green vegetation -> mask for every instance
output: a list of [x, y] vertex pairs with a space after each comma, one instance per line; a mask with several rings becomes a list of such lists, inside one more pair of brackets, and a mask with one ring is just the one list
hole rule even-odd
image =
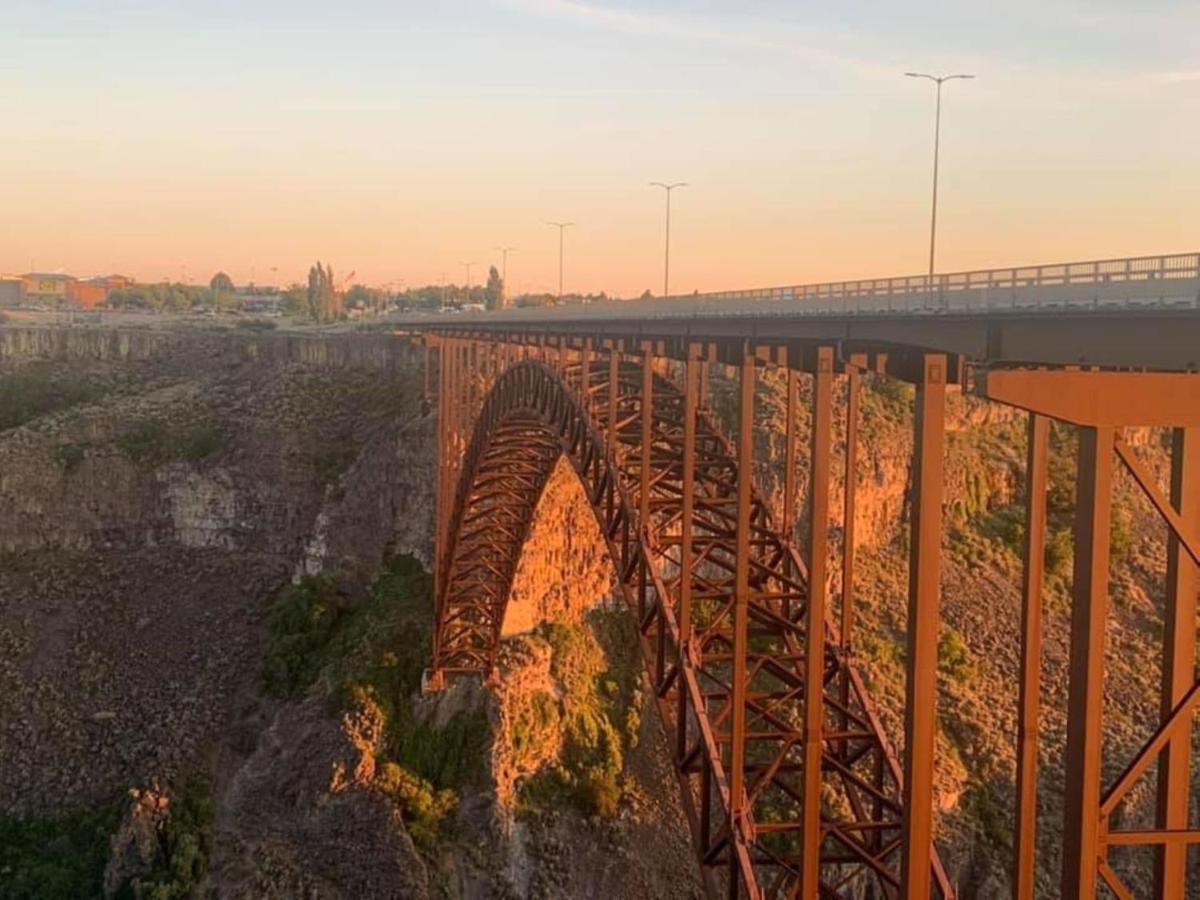
[[213, 425], [205, 423], [179, 425], [160, 418], [148, 418], [136, 422], [117, 436], [116, 443], [119, 449], [136, 464], [148, 467], [155, 467], [172, 462], [201, 462], [218, 453], [224, 445], [224, 437], [221, 431]]
[[439, 840], [445, 821], [457, 804], [458, 790], [482, 770], [488, 730], [483, 712], [459, 712], [437, 727], [418, 715], [412, 700], [419, 692], [434, 620], [430, 578], [414, 558], [406, 556], [395, 559], [373, 585], [369, 598], [352, 608], [343, 599], [336, 574], [308, 577], [281, 593], [271, 617], [268, 654], [264, 668], [264, 687], [269, 695], [288, 699], [303, 696], [322, 676], [328, 680], [337, 709], [367, 714], [383, 721], [383, 735], [377, 755], [377, 787], [399, 804], [414, 839], [427, 848]]
[[94, 401], [106, 393], [104, 387], [79, 376], [71, 376], [55, 371], [51, 366], [38, 364], [26, 367], [0, 377], [0, 431], [18, 427], [46, 414]]
[[275, 330], [277, 326], [275, 322], [263, 319], [250, 319], [237, 322], [236, 328], [240, 330], [255, 332], [267, 332]]
[[621, 609], [601, 609], [591, 612], [588, 625], [545, 624], [538, 633], [551, 647], [551, 673], [564, 689], [561, 710], [549, 695], [535, 695], [532, 713], [514, 724], [512, 738], [514, 749], [535, 742], [557, 716], [564, 740], [558, 766], [540, 771], [521, 785], [518, 799], [520, 812], [529, 812], [568, 801], [587, 814], [606, 818], [615, 816], [622, 793], [621, 779], [626, 753], [637, 744], [641, 713], [636, 646], [627, 614]]
[[0, 818], [0, 898], [7, 900], [60, 900], [99, 896], [101, 892], [103, 872], [108, 856], [109, 838], [120, 817], [118, 805], [114, 804], [95, 809], [82, 809], [47, 818]]
[[201, 782], [191, 782], [172, 800], [166, 825], [161, 834], [159, 850], [149, 873], [135, 877], [116, 892], [118, 900], [183, 900], [196, 896], [207, 871], [213, 847], [213, 819], [214, 809], [208, 785]]
[[939, 669], [952, 681], [961, 686], [967, 684], [973, 677], [975, 670], [973, 658], [962, 634], [951, 626], [946, 626], [941, 633], [938, 648], [938, 657]]
[[[119, 827], [123, 806], [116, 802], [45, 818], [0, 818], [0, 897], [4, 900], [72, 900], [102, 896], [104, 871], [110, 854], [110, 837]], [[181, 900], [195, 896], [205, 875], [212, 849], [213, 806], [207, 783], [189, 782], [172, 801], [150, 870], [119, 886], [115, 896], [120, 900]]]
[[330, 572], [303, 578], [299, 584], [286, 587], [277, 600], [271, 613], [269, 646], [263, 672], [264, 689], [268, 695], [280, 699], [294, 699], [302, 696], [315, 681], [328, 660], [329, 647], [340, 621], [347, 613], [338, 604], [338, 578]]
[[84, 458], [85, 454], [84, 448], [76, 444], [65, 444], [59, 446], [55, 452], [56, 460], [66, 474], [70, 474], [75, 471], [82, 462]]

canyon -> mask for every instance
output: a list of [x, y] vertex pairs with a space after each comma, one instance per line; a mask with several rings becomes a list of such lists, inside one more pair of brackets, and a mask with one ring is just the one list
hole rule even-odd
[[[61, 878], [65, 896], [177, 890], [163, 896], [700, 897], [704, 892], [661, 727], [646, 696], [631, 623], [616, 599], [611, 563], [576, 478], [561, 461], [540, 503], [513, 589], [497, 686], [458, 680], [443, 694], [422, 696], [418, 677], [429, 640], [436, 413], [422, 399], [422, 350], [391, 335], [0, 327], [0, 852], [0, 879], [28, 897], [38, 879]], [[948, 423], [937, 778], [938, 846], [962, 898], [1008, 897], [1014, 788], [1024, 415], [954, 394]], [[859, 659], [889, 736], [901, 752], [907, 576], [905, 514], [911, 455], [911, 388], [869, 376], [864, 391], [857, 510]], [[1110, 781], [1156, 722], [1165, 529], [1124, 476], [1117, 483], [1104, 764]], [[1045, 895], [1057, 891], [1062, 810], [1074, 432], [1055, 427], [1052, 444], [1038, 874]], [[758, 399], [755, 478], [764, 495], [781, 504], [784, 384], [768, 372]], [[31, 848], [49, 833], [73, 848], [81, 869], [58, 873]], [[735, 383], [713, 372], [712, 415], [732, 429]], [[1165, 481], [1162, 432], [1126, 434]], [[1151, 779], [1136, 790], [1126, 825], [1153, 814]], [[834, 436], [844, 440], [844, 409], [838, 408]], [[842, 535], [835, 516], [832, 555]]]

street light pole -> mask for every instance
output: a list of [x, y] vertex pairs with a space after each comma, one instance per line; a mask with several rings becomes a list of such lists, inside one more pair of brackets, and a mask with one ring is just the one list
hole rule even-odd
[[952, 80], [967, 80], [976, 78], [973, 74], [957, 74], [942, 76], [936, 76], [924, 73], [906, 72], [906, 77], [926, 79], [934, 82], [936, 86], [935, 136], [933, 170], [931, 226], [929, 265], [929, 277], [931, 284], [935, 270], [935, 257], [938, 193], [938, 175], [940, 144], [940, 122], [942, 85], [946, 82]]
[[465, 289], [466, 293], [465, 303], [470, 303], [471, 297], [471, 269], [475, 262], [461, 262], [465, 269], [466, 285]]
[[674, 189], [689, 186], [684, 182], [669, 183], [655, 182], [650, 182], [650, 186], [664, 188], [666, 196], [666, 218], [664, 272], [664, 286], [663, 297], [669, 297], [670, 229], [671, 203], [671, 193]]
[[563, 296], [563, 263], [564, 233], [566, 228], [574, 226], [575, 222], [561, 222], [547, 221], [547, 224], [559, 228], [559, 277], [557, 305], [561, 305]]
[[506, 302], [508, 282], [507, 281], [507, 253], [516, 251], [519, 248], [513, 247], [496, 247], [495, 249], [502, 253], [501, 286], [500, 308], [504, 308]]

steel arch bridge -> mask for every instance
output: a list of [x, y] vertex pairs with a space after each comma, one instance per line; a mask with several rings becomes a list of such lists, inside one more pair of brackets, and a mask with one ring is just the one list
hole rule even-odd
[[[810, 619], [806, 567], [752, 486], [751, 472], [700, 405], [698, 358], [685, 365], [683, 389], [658, 373], [649, 354], [640, 364], [577, 360], [562, 367], [528, 359], [508, 366], [496, 379], [479, 411], [450, 512], [440, 582], [434, 672], [492, 674], [509, 592], [538, 501], [558, 458], [566, 456], [582, 482], [617, 572], [621, 592], [634, 612], [660, 713], [671, 735], [685, 800], [703, 864], [728, 871], [729, 884], [787, 897], [816, 866], [804, 849], [821, 847], [818, 888], [823, 895], [897, 895], [901, 876], [902, 773], [859, 674], [841, 647], [835, 622], [824, 616]], [[930, 872], [938, 896], [950, 896], [949, 884], [935, 853]], [[823, 718], [822, 742], [805, 741], [807, 715]], [[754, 388], [754, 360], [743, 371], [743, 391]], [[805, 685], [821, 683], [822, 692], [809, 697]], [[815, 625], [822, 639], [810, 642], [806, 631]], [[806, 828], [822, 837], [805, 841]]]
[[[461, 673], [495, 674], [496, 646], [517, 561], [550, 470], [565, 455], [583, 484], [640, 632], [643, 655], [666, 729], [709, 892], [737, 897], [948, 897], [954, 894], [932, 842], [946, 394], [951, 388], [1027, 411], [1024, 571], [1020, 628], [1012, 872], [1014, 897], [1033, 898], [1035, 887], [1043, 596], [1049, 425], [1055, 420], [1078, 430], [1060, 894], [1065, 897], [1133, 896], [1125, 877], [1142, 865], [1128, 851], [1149, 848], [1154, 896], [1182, 900], [1188, 892], [1188, 849], [1200, 841], [1191, 817], [1193, 716], [1200, 699], [1195, 663], [1200, 577], [1200, 271], [1192, 266], [1176, 278], [1126, 263], [1119, 278], [1097, 264], [1050, 287], [1011, 276], [1012, 308], [992, 309], [993, 277], [959, 293], [984, 292], [988, 302], [902, 312], [889, 294], [883, 311], [734, 307], [727, 313], [701, 306], [643, 312], [621, 303], [597, 310], [450, 318], [412, 325], [427, 349], [427, 395], [438, 400], [436, 626], [430, 689]], [[910, 529], [903, 765], [892, 751], [855, 665], [854, 520], [860, 377], [869, 371], [915, 385], [913, 460], [907, 512]], [[1168, 533], [1162, 630], [1160, 718], [1116, 778], [1104, 759], [1104, 701], [1112, 488], [1118, 462], [1157, 511]], [[787, 373], [787, 433], [782, 515], [776, 522], [753, 482], [756, 379], [765, 368]], [[829, 552], [834, 383], [847, 391], [841, 561]], [[796, 543], [799, 379], [812, 379], [812, 420], [805, 539]], [[739, 401], [732, 441], [707, 412], [707, 376], [714, 365], [736, 373]], [[1170, 479], [1165, 488], [1121, 433], [1126, 426], [1170, 429]], [[1153, 824], [1130, 826], [1123, 806], [1140, 782], [1155, 779]], [[1088, 298], [1077, 307], [1020, 311], [1050, 288]]]

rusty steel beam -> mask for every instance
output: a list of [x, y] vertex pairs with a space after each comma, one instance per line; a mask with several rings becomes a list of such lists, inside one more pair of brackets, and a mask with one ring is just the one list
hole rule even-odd
[[[756, 363], [752, 350], [747, 348], [740, 368], [739, 385], [739, 421], [737, 437], [737, 471], [736, 492], [737, 502], [734, 599], [732, 645], [733, 663], [732, 667], [730, 743], [729, 810], [728, 828], [731, 841], [741, 844], [747, 843], [748, 805], [745, 786], [747, 663], [751, 557], [750, 538], [753, 482], [753, 434]], [[730, 854], [730, 897], [738, 897], [740, 875], [735, 866], [734, 855]], [[754, 885], [744, 885], [750, 890]]]
[[933, 781], [937, 717], [937, 681], [942, 523], [942, 494], [945, 420], [946, 356], [939, 354], [925, 355], [922, 380], [917, 383], [911, 510], [905, 723], [904, 814], [902, 837], [902, 884], [907, 900], [926, 900], [932, 892]]
[[976, 391], [980, 396], [1053, 418], [1083, 426], [1108, 427], [1135, 426], [1184, 427], [1200, 426], [1200, 374], [1186, 373], [1016, 369], [985, 369], [977, 372]]
[[865, 364], [865, 359], [850, 359], [846, 369], [846, 422], [842, 561], [841, 559], [842, 591], [840, 634], [843, 647], [849, 652], [853, 646], [856, 494], [858, 475], [858, 436], [860, 412], [861, 378], [861, 364]]
[[[1163, 640], [1164, 646], [1161, 703], [1162, 716], [1165, 720], [1193, 686], [1195, 678], [1197, 597], [1200, 592], [1200, 570], [1175, 533], [1168, 534], [1167, 567], [1167, 590]], [[1185, 830], [1189, 823], [1191, 764], [1191, 732], [1178, 731], [1159, 756], [1156, 827], [1165, 831]], [[1200, 534], [1200, 427], [1173, 430], [1170, 502], [1192, 534]], [[1183, 900], [1187, 880], [1187, 845], [1172, 843], [1157, 849], [1155, 865], [1155, 892], [1165, 900]]]
[[[805, 626], [805, 713], [803, 735], [803, 776], [802, 832], [803, 850], [799, 897], [816, 900], [820, 890], [820, 852], [823, 841], [821, 817], [824, 699], [826, 656], [825, 637], [827, 610], [827, 576], [830, 474], [832, 447], [832, 392], [834, 352], [832, 347], [822, 347], [818, 352], [813, 382], [808, 537], [809, 592]], [[795, 390], [789, 371], [789, 403]], [[794, 429], [794, 408], [788, 424]]]
[[1076, 514], [1074, 536], [1075, 554], [1073, 587], [1066, 757], [1066, 791], [1063, 833], [1062, 893], [1064, 897], [1094, 897], [1099, 873], [1100, 844], [1101, 754], [1104, 651], [1110, 551], [1111, 491], [1114, 462], [1114, 431], [1113, 427], [1082, 428], [1079, 437]]
[[1016, 783], [1017, 801], [1014, 847], [1014, 896], [1019, 900], [1032, 900], [1035, 886], [1037, 769], [1039, 746], [1039, 708], [1041, 677], [1042, 626], [1042, 602], [1046, 524], [1046, 504], [1049, 421], [1041, 416], [1030, 413], [1027, 432], [1027, 444], [1024, 566], [1018, 711], [1017, 769]]
[[784, 485], [782, 521], [782, 532], [789, 541], [795, 539], [797, 480], [796, 464], [797, 454], [797, 409], [799, 402], [799, 374], [795, 369], [787, 368], [785, 375], [786, 379]]
[[[699, 400], [699, 360], [694, 346], [689, 351], [685, 366], [684, 407], [682, 457], [680, 563], [680, 580], [677, 611], [679, 630], [677, 663], [681, 672], [692, 663], [693, 639], [692, 616], [692, 594], [693, 572], [696, 465], [696, 437]], [[677, 734], [676, 755], [680, 762], [686, 757], [688, 746], [688, 693], [681, 688], [677, 691], [678, 699], [676, 730]]]

